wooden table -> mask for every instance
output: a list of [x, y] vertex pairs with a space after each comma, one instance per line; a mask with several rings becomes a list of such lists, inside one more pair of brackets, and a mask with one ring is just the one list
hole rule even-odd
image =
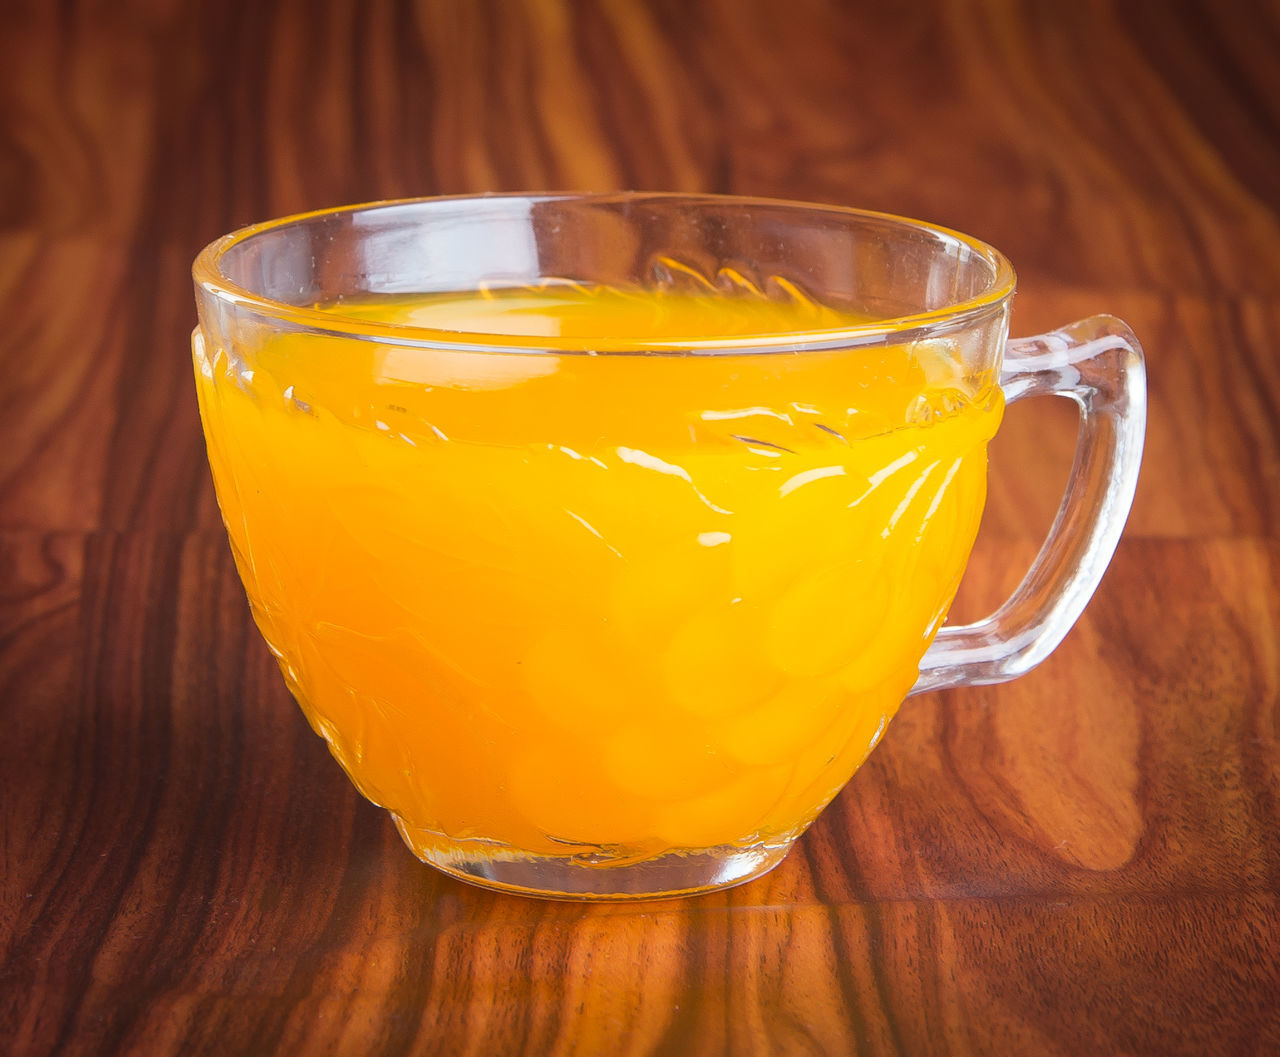
[[[0, 35], [0, 807], [0, 1052], [19, 1054], [1266, 1054], [1280, 1051], [1280, 86], [1280, 9], [1275, 2], [1123, 3], [943, 2], [902, 5], [747, 0], [178, 3], [30, 2], [7, 7]], [[682, 901], [624, 905], [549, 904], [472, 889], [417, 864], [382, 813], [361, 801], [298, 714], [250, 620], [213, 502], [190, 376], [190, 261], [205, 241], [246, 222], [322, 205], [416, 194], [556, 187], [714, 190], [825, 200], [921, 216], [989, 239], [1021, 269], [1014, 332], [1030, 333], [1105, 309], [1128, 319], [1147, 344], [1152, 407], [1144, 474], [1125, 540], [1086, 617], [1048, 664], [1015, 684], [911, 699], [865, 767], [774, 874], [733, 891]], [[1075, 435], [1066, 401], [1015, 406], [993, 451], [992, 497], [959, 612], [973, 617], [1009, 589], [1036, 549], [1058, 499]]]

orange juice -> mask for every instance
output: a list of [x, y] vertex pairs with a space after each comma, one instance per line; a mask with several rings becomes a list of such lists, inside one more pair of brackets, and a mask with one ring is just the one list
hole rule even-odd
[[[302, 708], [362, 793], [391, 811], [420, 856], [473, 843], [489, 854], [630, 856], [790, 839], [814, 818], [873, 748], [916, 676], [918, 662], [948, 610], [976, 532], [985, 498], [986, 448], [1003, 410], [996, 379], [968, 373], [945, 339], [857, 350], [680, 355], [618, 352], [618, 335], [664, 347], [690, 335], [743, 336], [743, 342], [859, 322], [803, 298], [591, 288], [562, 282], [537, 288], [378, 298], [327, 307], [336, 316], [433, 328], [438, 342], [484, 333], [483, 349], [418, 348], [345, 336], [271, 331], [252, 347], [197, 349], [197, 383], [219, 500], [256, 619]], [[539, 336], [576, 339], [584, 352], [526, 352]]]

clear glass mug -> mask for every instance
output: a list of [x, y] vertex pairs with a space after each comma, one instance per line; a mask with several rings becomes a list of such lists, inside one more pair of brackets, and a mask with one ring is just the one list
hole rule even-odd
[[[920, 691], [1011, 680], [1045, 659], [1073, 624], [1104, 573], [1132, 503], [1145, 427], [1145, 375], [1139, 343], [1124, 323], [1102, 315], [1038, 337], [1006, 341], [1014, 271], [999, 252], [969, 237], [916, 221], [837, 207], [702, 195], [574, 194], [459, 197], [372, 204], [288, 218], [244, 229], [206, 247], [193, 267], [200, 323], [192, 339], [200, 406], [217, 496], [255, 618], [306, 716], [365, 797], [389, 809], [408, 846], [424, 861], [473, 884], [562, 898], [639, 898], [697, 892], [739, 883], [771, 869], [867, 757], [904, 698]], [[1073, 398], [1082, 415], [1075, 464], [1057, 520], [1023, 583], [991, 618], [963, 627], [942, 627], [968, 556], [985, 500], [986, 449], [1006, 402], [1044, 393]]]

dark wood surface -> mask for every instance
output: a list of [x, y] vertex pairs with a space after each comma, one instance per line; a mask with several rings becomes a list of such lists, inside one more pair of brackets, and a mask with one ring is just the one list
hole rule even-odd
[[[1280, 9], [1275, 2], [939, 2], [898, 5], [807, 0], [195, 2], [8, 3], [0, 33], [0, 1053], [21, 1054], [1265, 1054], [1280, 1052]], [[251, 622], [213, 503], [190, 377], [190, 260], [205, 241], [251, 220], [355, 200], [477, 190], [618, 187], [728, 191], [840, 202], [920, 216], [985, 237], [1009, 253], [1021, 272], [1014, 331], [1026, 334], [1103, 310], [1127, 318], [1147, 345], [1152, 403], [1147, 456], [1129, 531], [1085, 619], [1043, 668], [1012, 685], [912, 699], [864, 768], [774, 874], [736, 890], [683, 901], [611, 906], [534, 902], [469, 889], [415, 862], [383, 814], [361, 801], [296, 710]], [[993, 452], [992, 498], [959, 613], [974, 617], [1007, 591], [1031, 557], [1054, 509], [1075, 439], [1071, 407], [1043, 400], [1014, 407]]]

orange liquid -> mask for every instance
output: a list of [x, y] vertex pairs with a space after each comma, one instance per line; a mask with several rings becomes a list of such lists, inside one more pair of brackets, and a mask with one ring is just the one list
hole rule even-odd
[[[944, 342], [835, 353], [679, 356], [426, 352], [339, 337], [274, 333], [234, 350], [197, 349], [197, 384], [217, 493], [254, 614], [303, 710], [362, 793], [390, 810], [415, 851], [468, 846], [556, 856], [603, 848], [618, 856], [789, 839], [810, 822], [867, 756], [915, 679], [919, 660], [948, 609], [976, 532], [985, 497], [986, 447], [1003, 409], [993, 378], [968, 375]], [[386, 299], [333, 307], [344, 316], [460, 330], [593, 336], [605, 352], [618, 333], [659, 341], [681, 335], [793, 333], [840, 322], [833, 312], [807, 301], [559, 287]]]

